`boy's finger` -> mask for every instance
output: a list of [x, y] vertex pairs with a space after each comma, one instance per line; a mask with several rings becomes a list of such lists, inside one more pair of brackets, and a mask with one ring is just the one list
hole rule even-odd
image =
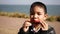
[[40, 20], [40, 25], [41, 23], [42, 27], [45, 27], [46, 25], [44, 21], [42, 20]]
[[28, 19], [24, 22], [30, 22], [30, 19]]
[[48, 30], [48, 25], [45, 21], [41, 20], [42, 28], [44, 30]]
[[26, 21], [25, 20], [24, 26], [31, 26], [32, 24], [30, 22]]

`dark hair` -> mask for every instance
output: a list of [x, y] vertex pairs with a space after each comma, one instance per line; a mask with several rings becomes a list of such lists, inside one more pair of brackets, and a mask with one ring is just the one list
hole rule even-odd
[[47, 9], [45, 4], [41, 2], [35, 2], [31, 5], [30, 10], [30, 14], [33, 13], [34, 10], [33, 10], [35, 6], [38, 6], [44, 8], [45, 12], [46, 15], [47, 13]]

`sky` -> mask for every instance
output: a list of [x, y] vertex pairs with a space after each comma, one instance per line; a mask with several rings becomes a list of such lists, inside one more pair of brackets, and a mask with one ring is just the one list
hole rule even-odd
[[60, 5], [60, 0], [0, 0], [0, 4], [4, 4], [11, 5], [29, 5], [36, 1], [42, 2], [48, 5]]

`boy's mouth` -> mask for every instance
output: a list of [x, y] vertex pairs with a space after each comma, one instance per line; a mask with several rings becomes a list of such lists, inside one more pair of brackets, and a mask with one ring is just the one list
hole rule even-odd
[[39, 24], [41, 22], [37, 19], [32, 19], [31, 22], [37, 24]]
[[34, 19], [35, 22], [41, 22], [37, 19]]

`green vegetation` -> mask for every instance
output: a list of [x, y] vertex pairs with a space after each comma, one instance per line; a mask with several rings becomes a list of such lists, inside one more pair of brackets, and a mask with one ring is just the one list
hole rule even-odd
[[59, 21], [60, 23], [60, 16], [49, 16], [47, 19], [47, 21]]
[[[12, 12], [0, 12], [0, 16], [6, 16], [13, 17], [24, 18], [30, 18], [29, 15], [28, 15], [24, 13]], [[49, 16], [47, 19], [47, 21], [59, 21], [60, 23], [60, 16]]]
[[60, 16], [58, 16], [57, 18], [57, 22], [58, 20], [60, 23]]
[[0, 12], [0, 16], [6, 16], [13, 17], [24, 18], [29, 18], [29, 16], [27, 14], [15, 12], [9, 13], [11, 12]]
[[49, 16], [47, 19], [47, 21], [56, 21], [56, 16]]

